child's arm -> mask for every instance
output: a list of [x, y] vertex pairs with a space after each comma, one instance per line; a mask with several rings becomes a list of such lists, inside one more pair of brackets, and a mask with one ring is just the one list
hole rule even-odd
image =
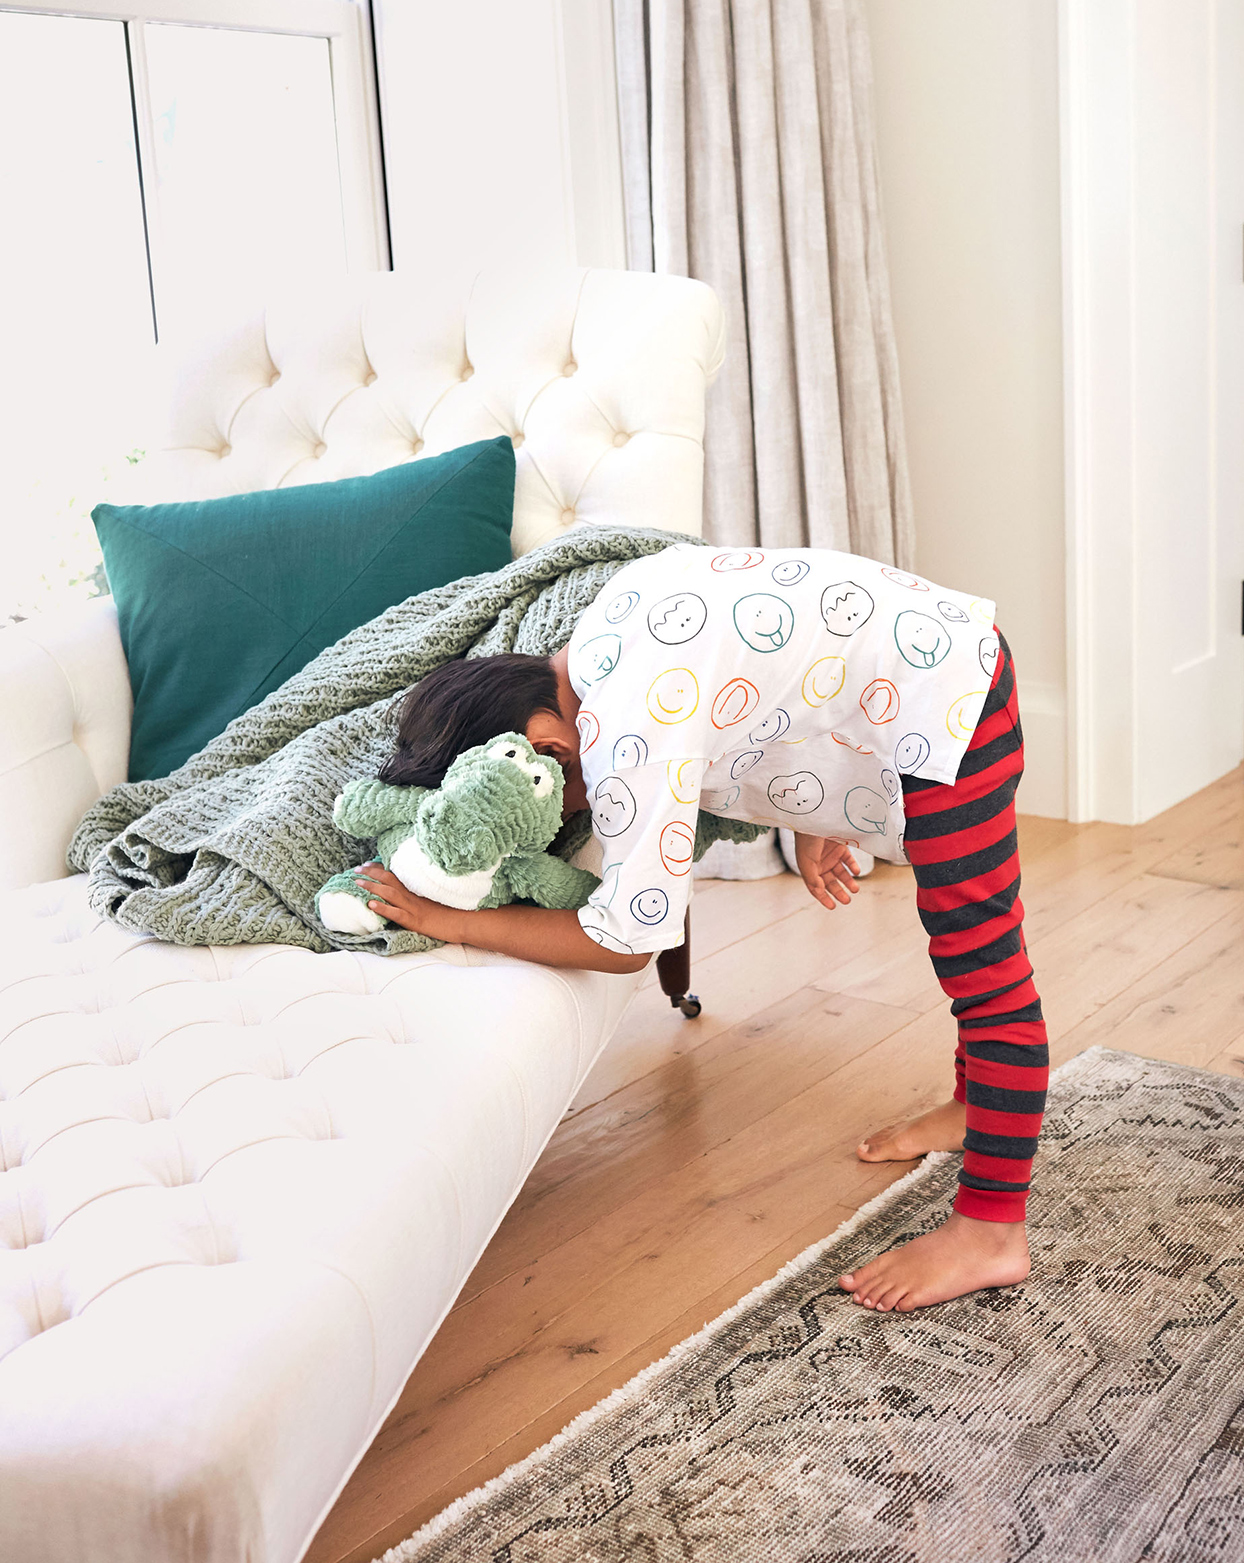
[[375, 863], [355, 871], [375, 893], [368, 904], [377, 912], [402, 927], [448, 943], [460, 943], [551, 966], [617, 974], [637, 972], [646, 966], [651, 956], [619, 953], [602, 948], [585, 934], [575, 911], [516, 905], [467, 912], [448, 908], [407, 891], [396, 877]]

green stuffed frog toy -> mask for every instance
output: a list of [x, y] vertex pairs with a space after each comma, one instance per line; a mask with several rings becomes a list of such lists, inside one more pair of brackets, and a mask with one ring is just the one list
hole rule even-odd
[[[378, 858], [411, 892], [459, 910], [493, 908], [521, 899], [552, 909], [579, 909], [600, 883], [595, 875], [574, 867], [546, 851], [562, 824], [564, 776], [557, 761], [537, 753], [523, 735], [509, 732], [460, 754], [449, 768], [439, 789], [394, 785], [376, 780], [351, 781], [334, 803], [333, 824], [351, 837], [376, 840]], [[368, 906], [369, 895], [350, 872], [335, 875], [317, 892], [316, 912], [324, 926], [335, 933], [367, 936], [386, 926], [388, 921]]]

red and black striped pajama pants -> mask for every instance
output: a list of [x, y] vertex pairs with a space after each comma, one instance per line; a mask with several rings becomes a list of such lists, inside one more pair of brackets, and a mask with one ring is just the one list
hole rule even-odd
[[916, 874], [918, 912], [929, 936], [931, 961], [958, 1023], [955, 1099], [966, 1104], [965, 1151], [954, 1208], [968, 1217], [1005, 1222], [1023, 1221], [1032, 1164], [1044, 1110], [1048, 1072], [1046, 1030], [1023, 935], [1014, 797], [1023, 768], [1023, 747], [1012, 658], [1005, 640], [1000, 637], [1000, 653], [992, 684], [954, 786], [903, 776], [907, 853]]

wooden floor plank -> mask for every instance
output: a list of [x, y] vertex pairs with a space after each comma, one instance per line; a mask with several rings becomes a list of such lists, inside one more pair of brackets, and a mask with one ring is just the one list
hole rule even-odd
[[[366, 1563], [455, 1498], [503, 1469], [761, 1281], [910, 1167], [862, 1165], [852, 1151], [864, 1132], [944, 1098], [951, 1076], [954, 1026], [929, 971], [910, 871], [881, 865], [849, 911], [827, 915], [811, 904], [794, 875], [746, 884], [701, 883], [696, 900], [694, 985], [708, 1001], [701, 1020], [682, 1020], [650, 979], [552, 1142], [307, 1555], [310, 1563]], [[1239, 771], [1141, 828], [1020, 819], [1028, 939], [1044, 1000], [1056, 1063], [1096, 1043], [1238, 1073], [1244, 1046], [1244, 896], [1238, 845], [1244, 832], [1244, 788]]]
[[1150, 871], [1156, 875], [1198, 882], [1228, 889], [1244, 890], [1244, 834], [1237, 822], [1236, 832], [1210, 840], [1203, 840], [1182, 848], [1157, 862]]
[[812, 1084], [825, 1077], [911, 1021], [911, 1012], [806, 988], [618, 1092], [564, 1124], [524, 1187], [511, 1213], [463, 1291], [463, 1301], [598, 1220], [645, 1187], [724, 1142]]
[[[1090, 871], [1080, 870], [1066, 886], [1039, 889], [1033, 899], [1040, 910], [1048, 899], [1061, 909], [1062, 916], [1026, 918], [1027, 942], [1052, 1034], [1075, 1025], [1152, 967], [1152, 931], [1157, 917], [1164, 919], [1166, 947], [1171, 952], [1227, 914], [1233, 893], [1203, 884], [1140, 875], [1089, 896], [1079, 881]], [[910, 921], [852, 958], [834, 962], [813, 984], [819, 989], [924, 1012], [946, 1003], [929, 962], [925, 938], [913, 914]], [[1058, 981], [1057, 999], [1047, 990], [1046, 971]]]
[[1052, 1060], [1057, 1064], [1090, 1046], [1101, 1045], [1202, 1067], [1224, 1052], [1238, 1046], [1244, 1036], [1244, 979], [1241, 968], [1241, 950], [1244, 946], [1244, 892], [1211, 890], [1210, 894], [1230, 900], [1230, 911], [1202, 933], [1162, 959], [1162, 944], [1157, 942], [1151, 969], [1105, 1005], [1061, 1035], [1051, 1049]]
[[[814, 903], [793, 876], [782, 876], [798, 893], [798, 909], [711, 955], [694, 958], [693, 989], [706, 1000], [704, 1014], [692, 1023], [684, 1019], [655, 985], [639, 992], [606, 1050], [578, 1094], [571, 1110], [576, 1112], [648, 1074], [807, 985], [808, 975], [823, 968], [832, 952], [859, 953], [885, 934], [897, 906], [910, 915], [911, 876], [869, 882], [869, 895], [831, 913]], [[742, 882], [729, 886], [740, 903], [750, 900], [753, 886]]]
[[1157, 955], [1153, 940], [1155, 927], [1162, 925], [1163, 950], [1173, 955], [1223, 923], [1235, 925], [1241, 902], [1240, 893], [1145, 875], [1119, 887], [1085, 912], [1031, 943], [1030, 949], [1052, 1043], [1075, 1029], [1123, 995], [1150, 980]]

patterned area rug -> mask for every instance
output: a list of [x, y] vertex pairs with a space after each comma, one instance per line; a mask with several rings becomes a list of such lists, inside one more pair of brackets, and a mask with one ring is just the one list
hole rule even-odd
[[932, 1158], [843, 1228], [494, 1482], [463, 1499], [386, 1557], [385, 1563], [636, 1563], [1019, 1563], [1231, 1563], [1244, 1549], [1244, 1081], [1095, 1048], [1056, 1075], [1032, 1204], [1033, 1274], [1025, 1284], [912, 1314], [879, 1316], [849, 1304], [833, 1280], [879, 1250], [938, 1224], [954, 1191], [957, 1158]]

